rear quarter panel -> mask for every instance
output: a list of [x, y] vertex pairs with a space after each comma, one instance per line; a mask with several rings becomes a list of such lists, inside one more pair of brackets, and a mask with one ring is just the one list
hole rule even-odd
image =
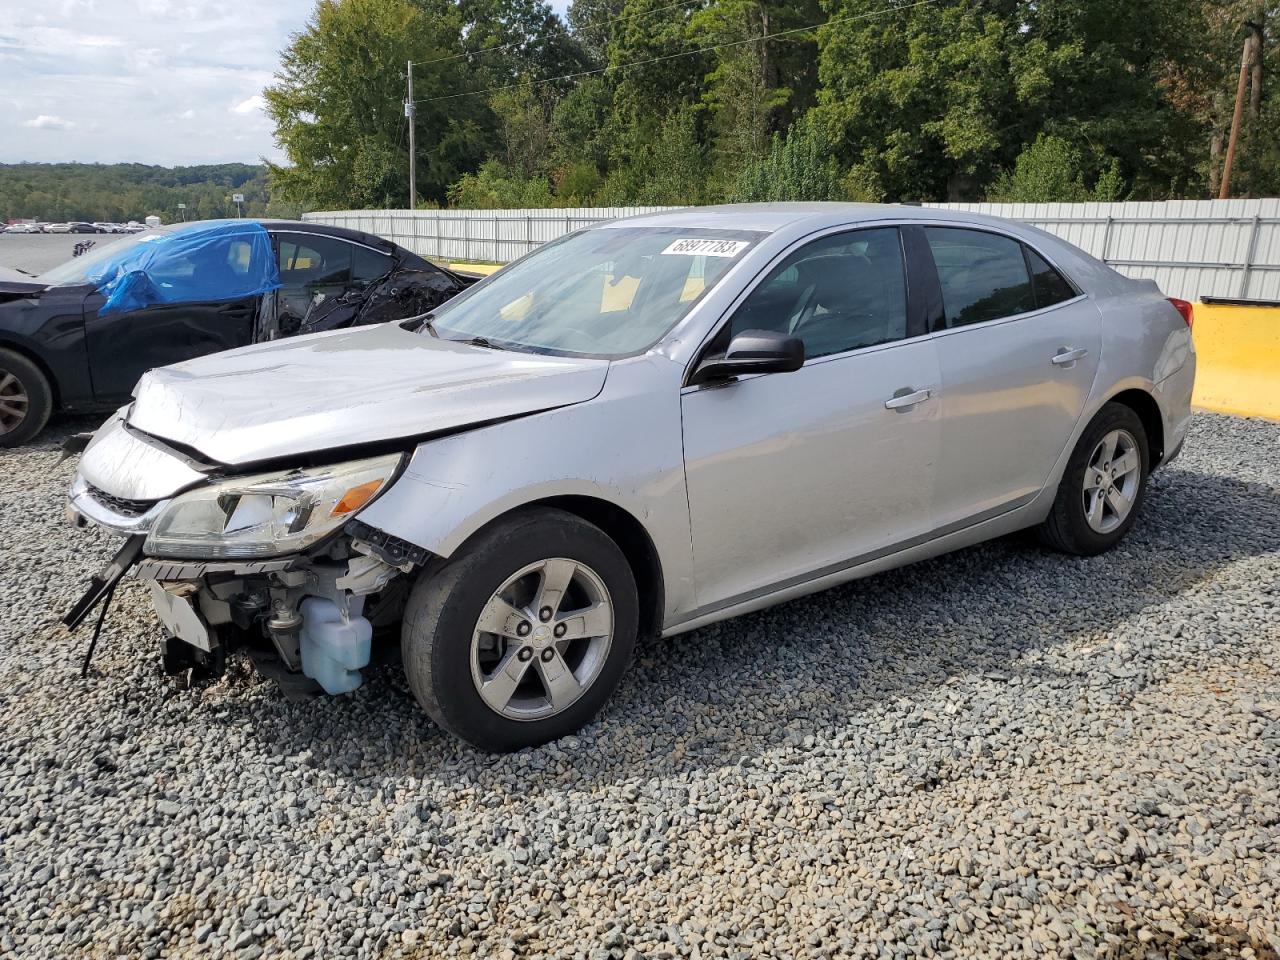
[[1102, 317], [1102, 344], [1099, 368], [1090, 402], [1055, 472], [1059, 479], [1079, 435], [1105, 403], [1125, 390], [1140, 389], [1155, 398], [1162, 416], [1165, 454], [1177, 449], [1187, 433], [1196, 361], [1191, 331], [1153, 281], [1129, 278], [1074, 246], [1045, 231], [1026, 225], [1021, 228], [1034, 238], [1093, 300]]

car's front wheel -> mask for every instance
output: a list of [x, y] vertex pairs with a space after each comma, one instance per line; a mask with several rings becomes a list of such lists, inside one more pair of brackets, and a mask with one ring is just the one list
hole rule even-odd
[[1131, 408], [1117, 403], [1108, 403], [1095, 417], [1082, 434], [1067, 466], [1051, 512], [1039, 531], [1043, 541], [1058, 550], [1084, 556], [1096, 555], [1112, 548], [1131, 528], [1144, 501], [1149, 470], [1149, 452], [1147, 436], [1141, 420]]
[[0, 348], [0, 447], [18, 446], [33, 438], [45, 425], [52, 411], [52, 392], [48, 381], [38, 367], [21, 354]]
[[594, 717], [614, 690], [634, 650], [638, 623], [638, 601], [634, 577], [623, 553], [604, 532], [571, 513], [541, 507], [524, 512], [477, 535], [441, 568], [427, 572], [416, 584], [407, 603], [402, 630], [402, 655], [409, 684], [420, 704], [440, 727], [485, 750], [507, 751], [545, 743], [575, 731]]

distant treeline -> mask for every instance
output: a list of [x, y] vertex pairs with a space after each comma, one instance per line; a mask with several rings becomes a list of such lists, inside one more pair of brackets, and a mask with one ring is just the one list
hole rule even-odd
[[203, 219], [236, 216], [236, 206], [231, 197], [237, 192], [246, 196], [241, 212], [246, 216], [296, 217], [300, 212], [297, 204], [269, 202], [265, 166], [233, 163], [169, 168], [142, 164], [24, 163], [0, 165], [0, 221], [16, 218], [33, 218], [50, 223], [71, 220], [125, 222], [156, 214], [166, 223], [183, 219], [178, 203], [186, 203], [186, 219]]

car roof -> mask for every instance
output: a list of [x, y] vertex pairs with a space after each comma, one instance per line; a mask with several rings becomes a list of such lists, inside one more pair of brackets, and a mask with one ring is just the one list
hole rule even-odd
[[586, 229], [615, 229], [635, 226], [691, 229], [720, 229], [783, 234], [793, 240], [823, 229], [887, 221], [921, 221], [979, 228], [985, 227], [1020, 238], [1048, 257], [1051, 263], [1063, 270], [1080, 286], [1093, 293], [1124, 292], [1132, 283], [1102, 262], [1067, 241], [1031, 224], [971, 211], [912, 204], [885, 204], [830, 202], [777, 202], [691, 207], [640, 215], [596, 224]]
[[383, 238], [357, 230], [315, 222], [279, 220], [259, 220], [262, 226], [269, 231], [296, 232], [335, 237], [361, 243], [370, 246], [386, 249], [397, 245]]
[[775, 202], [713, 205], [642, 214], [597, 225], [603, 227], [637, 226], [729, 229], [774, 232], [803, 221], [816, 229], [862, 221], [914, 219], [1009, 226], [1012, 221], [977, 213], [909, 204], [888, 204], [837, 202]]

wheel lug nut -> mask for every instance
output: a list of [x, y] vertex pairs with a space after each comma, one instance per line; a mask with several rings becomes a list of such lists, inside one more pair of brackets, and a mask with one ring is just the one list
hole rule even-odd
[[523, 637], [528, 635], [531, 631], [531, 627], [529, 623], [522, 621], [516, 627], [517, 635]]
[[539, 617], [543, 622], [550, 620], [553, 614], [553, 612], [550, 607], [544, 606], [539, 610]]
[[554, 650], [548, 647], [542, 651], [541, 658], [543, 662], [550, 662], [554, 656]]
[[526, 646], [521, 648], [517, 655], [519, 660], [522, 662], [527, 662], [533, 657], [533, 651], [531, 647]]
[[563, 637], [567, 631], [566, 625], [562, 623], [557, 625], [554, 629], [554, 635], [557, 639]]

